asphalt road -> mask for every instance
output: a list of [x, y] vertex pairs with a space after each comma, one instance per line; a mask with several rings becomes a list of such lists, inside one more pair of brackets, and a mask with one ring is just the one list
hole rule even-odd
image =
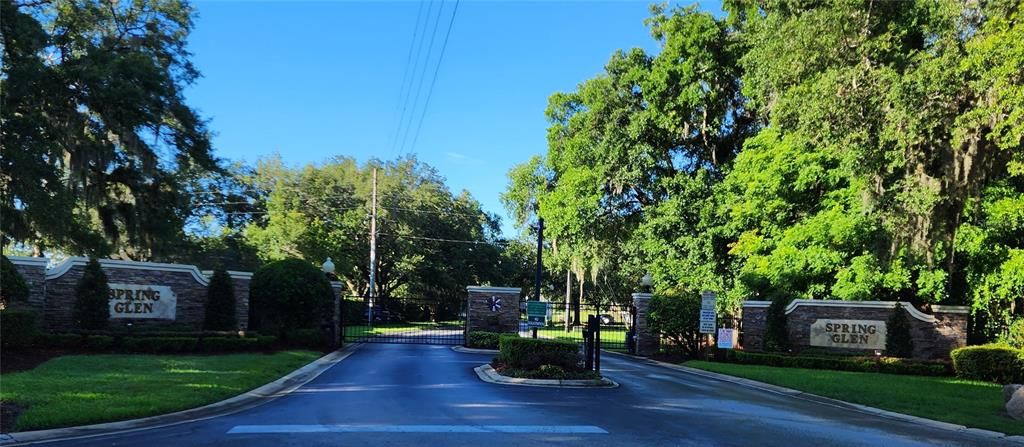
[[399, 344], [367, 344], [314, 380], [290, 394], [240, 413], [158, 429], [43, 444], [49, 446], [318, 446], [381, 445], [474, 446], [609, 445], [830, 446], [1006, 445], [972, 435], [922, 427], [844, 408], [753, 389], [609, 355], [602, 356], [604, 373], [622, 385], [616, 389], [552, 389], [488, 384], [479, 380], [471, 368], [488, 362], [490, 355], [457, 353], [446, 346]]

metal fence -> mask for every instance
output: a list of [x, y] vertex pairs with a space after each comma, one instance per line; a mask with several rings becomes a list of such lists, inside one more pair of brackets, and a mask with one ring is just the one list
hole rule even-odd
[[368, 299], [363, 297], [346, 297], [341, 304], [342, 341], [347, 342], [429, 344], [463, 344], [464, 340], [465, 297], [436, 298], [422, 297], [375, 297], [372, 310]]
[[[561, 302], [551, 302], [546, 326], [537, 328], [538, 338], [543, 338], [565, 340], [580, 343], [584, 343], [584, 332], [589, 316], [593, 315], [597, 318], [600, 326], [601, 347], [605, 349], [627, 351], [629, 333], [633, 325], [631, 310], [631, 306], [617, 305], [597, 305], [582, 303], [578, 304]], [[528, 326], [526, 318], [524, 301], [520, 324], [520, 336], [532, 336], [532, 330]]]

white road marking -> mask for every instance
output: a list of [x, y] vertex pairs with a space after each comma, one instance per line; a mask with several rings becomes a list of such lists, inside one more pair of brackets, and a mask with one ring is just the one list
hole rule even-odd
[[227, 434], [266, 434], [297, 433], [534, 433], [557, 434], [607, 434], [608, 432], [598, 426], [578, 425], [553, 426], [537, 425], [380, 425], [374, 424], [334, 425], [312, 424], [310, 425], [241, 425], [233, 427]]

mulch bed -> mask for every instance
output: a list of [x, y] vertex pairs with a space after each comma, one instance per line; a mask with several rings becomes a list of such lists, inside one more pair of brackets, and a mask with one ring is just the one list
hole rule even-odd
[[4, 374], [23, 371], [30, 370], [52, 358], [68, 354], [68, 350], [56, 349], [33, 349], [24, 351], [14, 351], [4, 350], [0, 355], [0, 373]]
[[0, 402], [0, 433], [9, 433], [14, 429], [15, 423], [18, 417], [24, 408], [14, 404], [5, 402]]

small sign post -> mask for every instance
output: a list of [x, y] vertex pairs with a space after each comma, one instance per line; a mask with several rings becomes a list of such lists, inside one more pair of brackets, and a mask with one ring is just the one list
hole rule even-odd
[[[701, 304], [699, 329], [701, 334], [707, 334], [713, 338], [716, 326], [716, 303], [717, 299], [716, 294], [712, 291], [704, 291], [701, 295]], [[707, 344], [708, 348], [707, 353], [708, 359], [710, 359], [711, 353], [711, 345], [715, 342], [712, 340]]]
[[718, 331], [717, 343], [717, 347], [721, 349], [734, 349], [736, 344], [736, 340], [737, 334], [735, 330], [731, 328], [719, 328]]
[[549, 303], [540, 301], [527, 301], [527, 315], [528, 327], [532, 328], [543, 327], [546, 325], [547, 316], [549, 312]]
[[700, 332], [704, 334], [714, 334], [716, 323], [716, 301], [717, 301], [715, 293], [711, 291], [703, 291], [701, 299], [700, 322]]

